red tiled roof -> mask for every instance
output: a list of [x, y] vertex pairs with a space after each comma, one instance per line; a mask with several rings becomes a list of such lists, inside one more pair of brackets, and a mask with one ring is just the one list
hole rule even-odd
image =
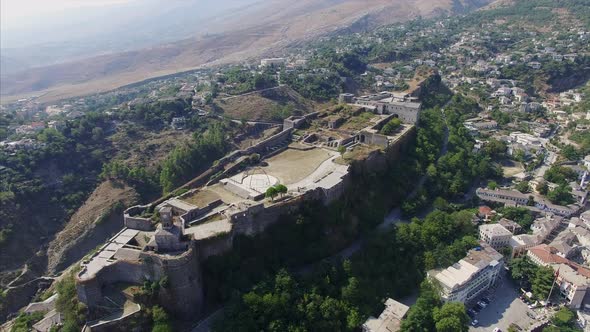
[[479, 208], [479, 213], [482, 214], [488, 215], [492, 213], [492, 209], [490, 207], [486, 206], [482, 206], [480, 207]]
[[530, 248], [529, 250], [533, 255], [537, 257], [542, 261], [547, 264], [565, 264], [573, 268], [577, 273], [586, 277], [590, 279], [590, 269], [587, 268], [560, 256], [556, 254], [557, 250], [553, 247], [549, 246], [545, 244], [543, 244]]
[[566, 264], [569, 263], [569, 260], [560, 256], [556, 255], [556, 249], [545, 244], [540, 245], [536, 246], [529, 249], [529, 252], [538, 258], [546, 264], [562, 263]]

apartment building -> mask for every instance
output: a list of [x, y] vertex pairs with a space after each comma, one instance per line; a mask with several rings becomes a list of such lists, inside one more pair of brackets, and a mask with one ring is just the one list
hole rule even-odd
[[454, 301], [466, 303], [473, 299], [495, 283], [503, 266], [503, 256], [488, 244], [482, 241], [479, 247], [470, 250], [465, 258], [445, 269], [439, 269], [428, 271], [428, 277], [432, 280], [438, 283], [441, 287], [441, 299], [446, 302]]
[[479, 236], [480, 240], [484, 241], [496, 250], [509, 246], [509, 242], [513, 234], [500, 224], [485, 224], [480, 226], [479, 227]]

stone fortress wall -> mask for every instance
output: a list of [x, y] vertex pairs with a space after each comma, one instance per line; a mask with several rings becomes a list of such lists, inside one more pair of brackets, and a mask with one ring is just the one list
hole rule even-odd
[[164, 277], [168, 278], [170, 287], [162, 289], [158, 295], [160, 303], [168, 310], [183, 316], [189, 316], [200, 311], [203, 300], [201, 271], [195, 243], [191, 243], [188, 250], [179, 255], [160, 255], [149, 252], [141, 252], [139, 260], [131, 260], [119, 259], [104, 267], [91, 278], [85, 279], [78, 278], [86, 271], [84, 269], [79, 272], [76, 285], [79, 300], [90, 307], [97, 305], [102, 298], [105, 286], [118, 283], [126, 283], [140, 285], [147, 281], [157, 282]]

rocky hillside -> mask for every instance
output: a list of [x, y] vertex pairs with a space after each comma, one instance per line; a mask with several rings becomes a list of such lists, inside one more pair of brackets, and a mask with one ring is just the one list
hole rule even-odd
[[101, 244], [110, 236], [120, 230], [123, 224], [122, 219], [122, 212], [124, 208], [138, 202], [138, 196], [134, 189], [128, 186], [110, 181], [105, 181], [98, 186], [87, 200], [77, 211], [49, 245], [47, 252], [48, 262], [48, 273], [53, 274], [82, 258], [86, 253]]
[[306, 0], [300, 1], [272, 0], [258, 3], [220, 18], [200, 22], [209, 26], [207, 34], [147, 49], [100, 56], [69, 63], [37, 68], [22, 72], [5, 74], [1, 78], [3, 100], [10, 100], [7, 96], [13, 97], [26, 94], [44, 92], [43, 100], [49, 100], [106, 90], [144, 79], [195, 68], [199, 66], [239, 61], [256, 56], [278, 54], [287, 46], [355, 25], [359, 22], [368, 27], [403, 21], [419, 16], [427, 17], [454, 12], [462, 12], [483, 6], [492, 0]]

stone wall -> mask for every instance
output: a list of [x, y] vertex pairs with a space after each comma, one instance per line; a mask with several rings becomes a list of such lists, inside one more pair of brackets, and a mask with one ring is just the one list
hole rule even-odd
[[385, 171], [390, 163], [396, 162], [407, 149], [410, 144], [409, 143], [415, 138], [416, 130], [414, 126], [413, 128], [407, 131], [392, 144], [388, 145], [383, 151], [373, 151], [365, 160], [353, 163], [350, 171], [354, 174], [360, 172], [365, 174], [373, 172], [380, 172]]
[[196, 241], [196, 245], [198, 250], [199, 259], [202, 261], [212, 256], [220, 255], [229, 251], [233, 248], [233, 243], [234, 233], [226, 233], [228, 234], [223, 234], [210, 238]]
[[202, 274], [196, 244], [192, 240], [188, 251], [181, 255], [172, 257], [166, 256], [166, 259], [161, 259], [162, 256], [154, 255], [159, 258], [163, 267], [164, 274], [168, 279], [168, 286], [160, 289], [159, 298], [159, 302], [167, 311], [175, 313], [183, 317], [193, 317], [200, 314], [202, 310], [203, 300], [203, 287]]
[[245, 150], [244, 154], [248, 155], [253, 153], [257, 153], [263, 155], [267, 153], [271, 148], [287, 143], [290, 140], [293, 129], [291, 127], [290, 129], [286, 129], [279, 133], [268, 138]]
[[145, 205], [143, 206], [140, 205], [131, 207], [124, 211], [124, 225], [129, 228], [139, 230], [146, 231], [150, 231], [154, 229], [153, 223], [150, 218], [139, 217], [143, 212], [151, 208], [151, 205]]
[[159, 296], [159, 303], [168, 310], [182, 316], [188, 316], [199, 314], [202, 307], [203, 297], [202, 286], [202, 279], [199, 261], [194, 242], [191, 242], [188, 250], [180, 255], [174, 256], [169, 255], [163, 256], [149, 252], [143, 252], [140, 256], [140, 261], [132, 261], [118, 260], [109, 265], [102, 268], [93, 278], [86, 280], [77, 280], [76, 285], [79, 300], [89, 306], [97, 305], [102, 298], [102, 289], [104, 285], [122, 282], [141, 285], [147, 280], [156, 282], [166, 276], [169, 282], [168, 287], [161, 289]]

